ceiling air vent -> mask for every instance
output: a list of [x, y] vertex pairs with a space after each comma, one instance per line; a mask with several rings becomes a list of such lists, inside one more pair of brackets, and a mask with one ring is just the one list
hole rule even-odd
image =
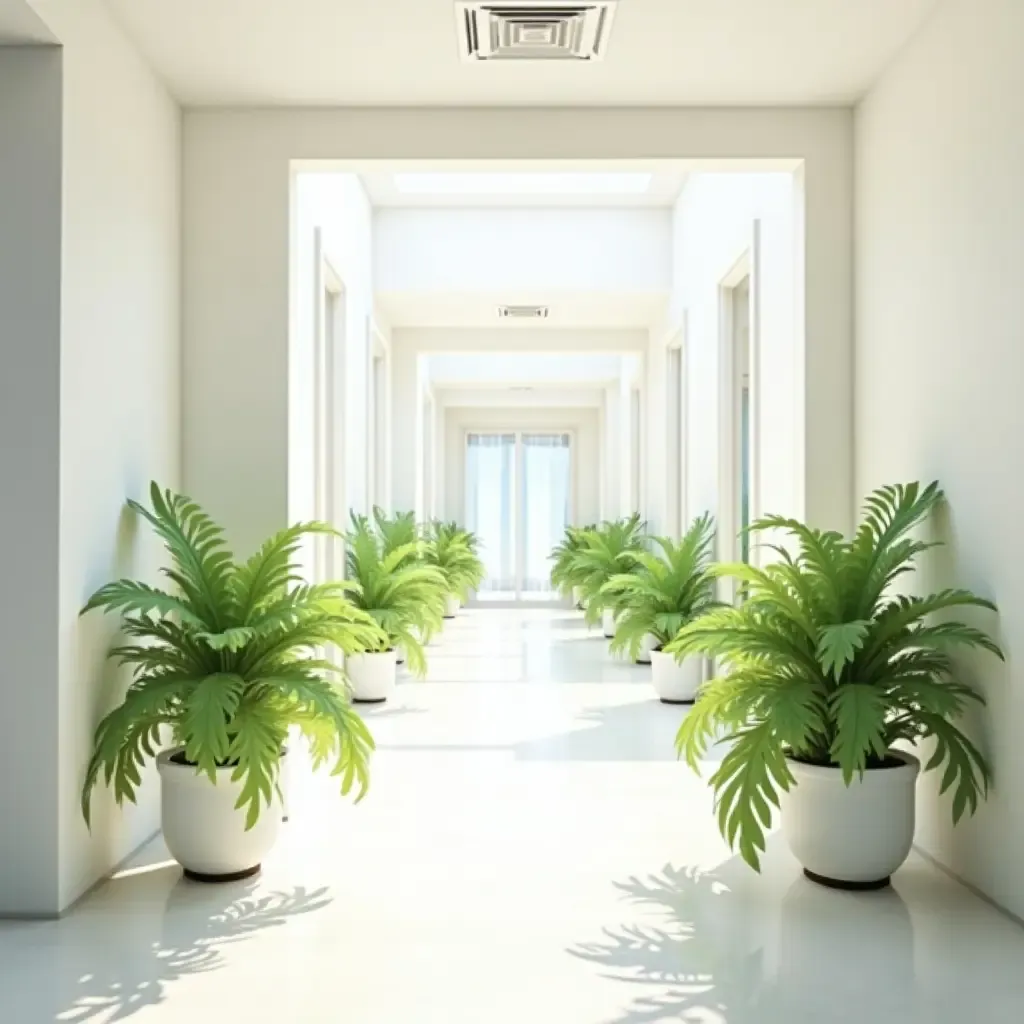
[[500, 319], [527, 319], [531, 320], [546, 319], [549, 314], [549, 307], [540, 305], [504, 305], [498, 307], [498, 315]]
[[508, 61], [541, 60], [595, 61], [603, 59], [618, 0], [592, 0], [585, 2], [562, 0], [521, 0], [517, 2], [473, 2], [457, 0], [456, 7], [461, 54], [465, 61]]

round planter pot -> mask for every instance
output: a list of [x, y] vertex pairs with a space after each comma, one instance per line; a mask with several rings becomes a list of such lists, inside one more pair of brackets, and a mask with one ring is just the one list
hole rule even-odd
[[[171, 854], [182, 866], [187, 877], [202, 882], [226, 882], [248, 877], [258, 872], [263, 859], [275, 844], [280, 830], [283, 810], [279, 793], [275, 790], [269, 807], [263, 807], [254, 828], [246, 830], [246, 811], [235, 808], [242, 789], [242, 781], [231, 781], [232, 767], [218, 769], [216, 785], [204, 774], [197, 774], [194, 766], [177, 763], [174, 759], [183, 748], [161, 752], [157, 760], [161, 784], [161, 820], [164, 839]], [[282, 755], [282, 768], [288, 756]]]
[[292, 787], [293, 765], [292, 758], [282, 757], [279, 770], [278, 787], [280, 791], [281, 805], [281, 817], [283, 822], [288, 822], [290, 814], [290, 795]]
[[846, 787], [839, 768], [810, 765], [790, 759], [789, 765], [796, 783], [782, 803], [782, 829], [788, 844], [809, 879], [837, 889], [877, 889], [889, 884], [890, 875], [902, 865], [911, 850], [915, 827], [915, 783], [921, 767], [918, 759], [901, 751], [890, 751], [890, 757], [900, 764], [889, 767], [870, 769]]
[[371, 652], [346, 655], [345, 667], [352, 689], [354, 702], [362, 703], [382, 703], [395, 694], [397, 654], [394, 648], [385, 652]]
[[646, 664], [651, 664], [651, 652], [658, 646], [658, 641], [654, 636], [647, 634], [643, 639], [636, 659], [637, 663]]
[[446, 599], [444, 617], [448, 619], [455, 618], [460, 610], [461, 602], [457, 596], [453, 595], [449, 595]]
[[404, 648], [400, 646], [395, 648], [396, 656], [396, 664], [401, 665], [405, 664], [406, 660], [406, 654]]
[[652, 679], [655, 690], [660, 700], [668, 704], [690, 704], [695, 701], [702, 679], [702, 663], [700, 658], [692, 657], [686, 658], [679, 664], [672, 655], [659, 651], [651, 651]]
[[604, 637], [610, 639], [615, 636], [616, 628], [616, 617], [614, 611], [610, 610], [605, 610], [602, 614], [602, 626]]

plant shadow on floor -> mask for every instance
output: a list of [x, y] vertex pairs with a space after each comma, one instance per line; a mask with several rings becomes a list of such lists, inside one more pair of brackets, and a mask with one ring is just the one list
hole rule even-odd
[[420, 751], [441, 752], [486, 752], [507, 751], [518, 761], [589, 762], [673, 762], [677, 760], [674, 742], [684, 708], [666, 706], [653, 698], [649, 701], [598, 707], [581, 711], [574, 717], [579, 727], [536, 739], [504, 743], [424, 743], [380, 740], [377, 744], [378, 751], [393, 750], [407, 753]]
[[599, 967], [602, 975], [638, 990], [620, 1015], [601, 1024], [652, 1024], [674, 1020], [754, 1022], [745, 1012], [756, 1007], [762, 976], [762, 951], [744, 952], [725, 937], [716, 938], [730, 920], [724, 905], [730, 898], [728, 888], [715, 873], [701, 874], [698, 870], [667, 865], [657, 874], [614, 883], [627, 902], [653, 915], [657, 923], [627, 923], [603, 929], [603, 940], [573, 946], [568, 952]]
[[[6, 1008], [0, 1019], [29, 1024], [57, 1021], [73, 1024], [94, 1020], [113, 1022], [126, 1020], [172, 996], [171, 987], [185, 977], [215, 972], [228, 966], [226, 949], [268, 929], [286, 926], [297, 917], [324, 909], [333, 901], [326, 888], [292, 887], [285, 891], [258, 891], [253, 881], [212, 886], [181, 879], [179, 866], [159, 868], [164, 903], [151, 875], [112, 880], [74, 912], [53, 927], [61, 928], [58, 952], [50, 966], [52, 985], [21, 988], [5, 985]], [[14, 1013], [8, 1000], [14, 998]]]
[[583, 710], [576, 718], [581, 727], [552, 736], [521, 742], [513, 746], [516, 759], [528, 761], [632, 762], [671, 762], [676, 760], [675, 737], [686, 708], [665, 705], [652, 698], [648, 701], [594, 707]]
[[[913, 927], [908, 909], [894, 888], [871, 893], [846, 893], [823, 889], [799, 875], [773, 900], [767, 879], [755, 876], [736, 857], [711, 873], [667, 864], [659, 873], [614, 884], [625, 900], [641, 911], [640, 920], [605, 928], [601, 940], [576, 945], [567, 952], [596, 966], [603, 977], [617, 981], [632, 992], [620, 1014], [600, 1024], [657, 1024], [680, 1021], [721, 1024], [766, 1024], [785, 1021], [795, 1024], [861, 1024], [866, 1018], [882, 1024], [948, 1019], [932, 1009], [917, 1017]], [[871, 1014], [863, 1015], [870, 988]]]

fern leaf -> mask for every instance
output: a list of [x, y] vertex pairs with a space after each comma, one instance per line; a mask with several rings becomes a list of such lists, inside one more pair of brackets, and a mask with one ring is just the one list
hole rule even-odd
[[206, 677], [189, 693], [182, 720], [182, 728], [186, 738], [185, 757], [210, 778], [211, 782], [216, 782], [216, 770], [227, 761], [230, 747], [229, 727], [238, 709], [246, 681], [238, 675], [217, 674]]
[[886, 724], [887, 705], [884, 692], [873, 686], [860, 684], [847, 684], [838, 688], [831, 697], [831, 707], [835, 717], [836, 735], [830, 753], [841, 770], [844, 782], [849, 786], [855, 774], [860, 775], [866, 768], [869, 755], [882, 759], [887, 755]]
[[824, 626], [820, 629], [817, 645], [817, 656], [825, 673], [831, 675], [838, 681], [847, 665], [853, 662], [858, 652], [863, 646], [871, 625], [867, 620], [854, 621]]

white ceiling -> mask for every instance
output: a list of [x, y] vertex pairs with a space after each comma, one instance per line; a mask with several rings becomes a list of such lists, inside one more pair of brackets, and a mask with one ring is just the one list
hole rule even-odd
[[464, 63], [459, 56], [452, 0], [107, 0], [133, 38], [179, 98], [188, 105], [388, 105], [409, 106], [712, 105], [847, 104], [860, 97], [933, 8], [938, 0], [621, 0], [605, 60], [598, 63]]
[[[524, 328], [543, 330], [568, 328], [635, 329], [655, 326], [663, 322], [667, 314], [668, 295], [640, 295], [625, 293], [546, 293], [542, 290], [521, 293], [513, 290], [508, 292], [484, 293], [377, 293], [376, 302], [379, 315], [391, 328], [474, 327], [520, 330]], [[550, 307], [549, 318], [536, 321], [500, 320], [496, 308], [503, 304], [515, 305], [544, 304]]]

